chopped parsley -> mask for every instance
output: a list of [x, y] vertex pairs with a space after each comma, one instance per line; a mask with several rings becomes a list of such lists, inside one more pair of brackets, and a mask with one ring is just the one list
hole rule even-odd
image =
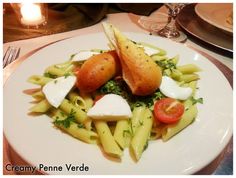
[[64, 75], [65, 79], [70, 76], [71, 76], [71, 73], [65, 73]]
[[161, 59], [163, 60], [159, 60], [155, 61], [158, 65], [159, 66], [164, 70], [167, 69], [176, 69], [176, 65], [174, 61], [171, 59]]
[[165, 96], [158, 90], [153, 94], [148, 96], [142, 97], [144, 96], [137, 96], [135, 97], [135, 101], [131, 106], [131, 108], [142, 106], [144, 105], [145, 106], [151, 109], [153, 106], [155, 101], [158, 100], [159, 100]]
[[109, 81], [104, 85], [100, 88], [100, 92], [103, 94], [112, 94], [110, 93], [120, 95], [122, 94], [122, 89], [118, 82], [114, 80], [111, 80]]
[[146, 150], [148, 147], [148, 140], [144, 146], [143, 150]]
[[129, 130], [123, 130], [123, 137], [125, 137], [132, 136], [132, 132]]
[[50, 74], [49, 72], [45, 72], [44, 75], [44, 77], [55, 78], [57, 78], [57, 75]]
[[77, 53], [71, 55], [69, 60], [72, 60]]
[[81, 128], [85, 128], [84, 124], [80, 123], [76, 125], [78, 126], [76, 127]]
[[139, 125], [142, 126], [143, 126], [143, 121], [139, 121]]
[[71, 122], [75, 122], [75, 116], [76, 112], [72, 109], [70, 113], [65, 119], [61, 120], [60, 120], [57, 118], [54, 122], [54, 124], [59, 125], [61, 125], [66, 128], [70, 127]]
[[203, 98], [200, 98], [196, 99], [193, 97], [191, 97], [190, 100], [191, 100], [193, 105], [195, 105], [197, 103], [203, 104]]

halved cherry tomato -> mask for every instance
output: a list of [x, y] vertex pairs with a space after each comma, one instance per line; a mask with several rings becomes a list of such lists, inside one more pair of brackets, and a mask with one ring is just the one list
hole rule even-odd
[[169, 124], [177, 122], [180, 119], [184, 112], [184, 105], [178, 101], [172, 98], [163, 98], [155, 103], [154, 107], [154, 111], [155, 119], [163, 123]]
[[103, 94], [99, 95], [96, 95], [94, 99], [94, 104], [104, 96]]

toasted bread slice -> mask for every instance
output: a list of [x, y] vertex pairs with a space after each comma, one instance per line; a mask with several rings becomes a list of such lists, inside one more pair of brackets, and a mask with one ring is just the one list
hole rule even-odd
[[149, 95], [156, 91], [159, 87], [161, 83], [162, 74], [161, 70], [157, 64], [153, 61], [151, 57], [146, 54], [142, 48], [140, 48], [130, 40], [123, 35], [118, 29], [109, 24], [105, 24], [105, 32], [116, 50], [119, 56], [121, 64], [122, 70], [122, 76], [134, 95], [138, 95], [142, 96]]

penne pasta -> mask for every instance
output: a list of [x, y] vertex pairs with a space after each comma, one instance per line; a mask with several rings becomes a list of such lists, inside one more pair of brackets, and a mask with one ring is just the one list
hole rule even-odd
[[53, 65], [48, 67], [45, 71], [45, 73], [50, 73], [48, 74], [54, 75], [58, 77], [67, 75], [68, 74], [72, 74], [72, 69], [73, 71], [74, 66], [71, 61], [68, 61], [68, 62], [60, 64]]
[[171, 72], [170, 77], [171, 75], [171, 79], [172, 78], [175, 80], [180, 80], [181, 76], [183, 75], [180, 71], [176, 69], [172, 69]]
[[193, 91], [191, 96], [195, 96], [197, 85], [197, 81], [193, 81], [189, 83], [189, 87], [192, 88], [192, 92]]
[[143, 116], [142, 123], [137, 130], [131, 141], [130, 147], [131, 151], [134, 156], [136, 161], [138, 161], [140, 158], [148, 143], [148, 139], [149, 139], [152, 127], [153, 121], [153, 116], [151, 111], [147, 108], [145, 111], [144, 118]]
[[133, 110], [132, 118], [131, 119], [131, 130], [132, 134], [135, 134], [136, 131], [140, 125], [141, 121], [142, 122], [146, 109], [146, 107], [144, 106], [138, 106], [140, 107], [135, 107]]
[[80, 96], [82, 97], [86, 104], [86, 111], [87, 111], [93, 106], [94, 102], [90, 94], [86, 93], [84, 93], [80, 92]]
[[88, 118], [86, 114], [83, 110], [69, 102], [69, 100], [65, 99], [64, 99], [59, 107], [61, 110], [67, 114], [68, 114], [72, 111], [75, 112], [75, 118], [78, 123], [84, 123]]
[[98, 135], [94, 132], [90, 130], [88, 130], [84, 128], [78, 128], [78, 124], [73, 122], [71, 122], [69, 127], [67, 128], [61, 125], [57, 126], [59, 127], [63, 130], [67, 132], [67, 133], [80, 140], [84, 142], [92, 144], [96, 144], [97, 143]]
[[42, 76], [38, 75], [34, 75], [30, 77], [29, 77], [27, 81], [31, 83], [43, 86], [44, 85], [49, 82], [53, 80], [52, 78]]
[[37, 100], [41, 100], [45, 98], [45, 96], [41, 90], [32, 94], [32, 97]]
[[196, 105], [193, 105], [186, 111], [185, 112], [178, 123], [174, 124], [170, 124], [165, 126], [162, 130], [162, 140], [165, 141], [169, 140], [172, 137], [188, 126], [190, 124], [191, 124], [197, 115], [197, 109]]
[[120, 158], [123, 154], [122, 151], [116, 142], [113, 136], [112, 135], [110, 130], [106, 122], [102, 121], [94, 121], [95, 127], [99, 136], [99, 138], [101, 142], [103, 148], [105, 152], [106, 153], [111, 156]]
[[180, 75], [179, 81], [183, 81], [187, 83], [193, 81], [198, 80], [199, 79], [199, 75], [197, 74], [185, 74], [181, 76]]
[[[69, 125], [67, 127], [64, 123], [64, 125], [59, 123], [62, 123], [60, 122], [54, 122], [55, 125], [59, 128], [66, 132], [72, 136], [84, 142], [88, 143], [93, 144], [97, 143], [98, 137], [98, 136], [95, 132], [87, 130], [76, 123], [72, 121], [69, 121]], [[68, 115], [67, 115], [60, 110], [57, 109], [53, 111], [53, 116], [51, 117], [55, 120], [53, 121], [62, 121], [68, 119]]]
[[68, 96], [70, 101], [72, 102], [72, 104], [84, 110], [86, 110], [87, 106], [86, 107], [86, 103], [82, 97], [80, 96], [75, 92], [70, 92]]
[[51, 107], [52, 109], [52, 107], [46, 99], [45, 99], [41, 101], [35, 105], [31, 108], [30, 109], [31, 112], [39, 113], [43, 113], [47, 112]]
[[178, 66], [177, 68], [181, 73], [186, 74], [191, 74], [196, 72], [200, 72], [201, 70], [199, 67], [194, 64], [185, 64], [187, 65]]
[[119, 144], [119, 146], [123, 149], [129, 146], [130, 138], [131, 140], [132, 135], [130, 127], [129, 122], [128, 120], [119, 120], [121, 121], [117, 121], [117, 122], [114, 133], [114, 137], [115, 141]]

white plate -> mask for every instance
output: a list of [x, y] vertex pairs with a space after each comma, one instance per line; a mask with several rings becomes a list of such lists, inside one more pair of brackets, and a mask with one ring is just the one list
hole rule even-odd
[[231, 3], [200, 3], [195, 6], [195, 11], [198, 16], [210, 24], [223, 30], [233, 33], [233, 26], [227, 23], [226, 20], [227, 18], [233, 10], [233, 4]]
[[[194, 63], [201, 67], [203, 71], [200, 73], [201, 79], [199, 82], [199, 96], [204, 98], [204, 104], [198, 106], [199, 112], [195, 122], [169, 141], [164, 143], [160, 140], [150, 142], [148, 148], [143, 154], [138, 163], [133, 162], [129, 155], [128, 150], [126, 150], [121, 162], [115, 162], [107, 159], [96, 145], [85, 144], [54, 128], [50, 118], [44, 115], [34, 117], [27, 114], [31, 104], [32, 98], [23, 93], [24, 90], [37, 87], [34, 85], [26, 82], [27, 78], [34, 74], [42, 74], [44, 70], [47, 66], [67, 60], [71, 54], [83, 49], [99, 48], [107, 49], [107, 39], [103, 33], [75, 37], [51, 45], [39, 51], [23, 62], [9, 78], [4, 87], [4, 132], [9, 142], [19, 155], [29, 163], [37, 166], [40, 164], [56, 166], [57, 165], [63, 166], [63, 172], [58, 172], [48, 171], [49, 174], [191, 174], [199, 170], [211, 162], [224, 148], [232, 135], [232, 90], [228, 82], [222, 73], [211, 63], [205, 58], [199, 54], [181, 44], [178, 44], [169, 40], [157, 37], [134, 33], [125, 33], [132, 39], [136, 41], [141, 41], [156, 45], [168, 51], [169, 56], [180, 54], [180, 64]], [[89, 166], [89, 172], [68, 172], [65, 167], [65, 164], [81, 165], [83, 163]]]

